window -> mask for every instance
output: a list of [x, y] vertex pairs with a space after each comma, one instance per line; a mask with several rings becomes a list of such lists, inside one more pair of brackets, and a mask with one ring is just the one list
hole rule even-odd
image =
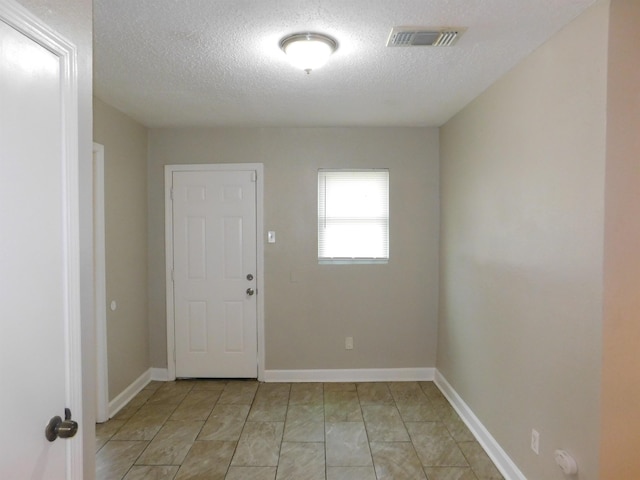
[[319, 263], [386, 263], [389, 257], [389, 211], [388, 192], [389, 170], [327, 170], [321, 169], [318, 173], [318, 253]]

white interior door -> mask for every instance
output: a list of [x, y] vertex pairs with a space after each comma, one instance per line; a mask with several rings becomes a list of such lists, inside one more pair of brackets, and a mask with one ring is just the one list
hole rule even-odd
[[79, 298], [77, 228], [77, 119], [72, 116], [75, 90], [71, 75], [73, 59], [55, 51], [62, 44], [16, 4], [2, 0], [0, 4], [0, 352], [0, 410], [3, 414], [3, 433], [0, 437], [0, 479], [50, 479], [81, 478], [82, 452], [82, 433], [73, 438], [50, 441], [45, 438], [45, 427], [53, 416], [64, 416], [65, 407], [69, 407], [78, 422], [81, 416], [79, 348]]
[[255, 378], [257, 374], [257, 316], [256, 171], [239, 171], [175, 171], [172, 178], [173, 236], [173, 290], [175, 329], [175, 364], [177, 377]]

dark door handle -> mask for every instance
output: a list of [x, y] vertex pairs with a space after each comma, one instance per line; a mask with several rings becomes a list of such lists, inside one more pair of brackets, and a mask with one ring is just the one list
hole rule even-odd
[[71, 412], [69, 408], [65, 408], [65, 420], [63, 420], [58, 416], [53, 417], [49, 422], [45, 430], [45, 436], [51, 443], [58, 438], [69, 438], [74, 437], [78, 430], [78, 425], [76, 421], [71, 420]]

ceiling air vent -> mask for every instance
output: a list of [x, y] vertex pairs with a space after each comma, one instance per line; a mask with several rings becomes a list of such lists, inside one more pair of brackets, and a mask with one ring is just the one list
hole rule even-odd
[[459, 29], [418, 27], [394, 27], [392, 30], [387, 42], [388, 47], [430, 46], [441, 47], [452, 46], [463, 32], [463, 29]]

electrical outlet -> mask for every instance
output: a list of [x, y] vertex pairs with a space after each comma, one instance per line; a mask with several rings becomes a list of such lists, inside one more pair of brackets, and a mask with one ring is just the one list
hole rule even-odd
[[531, 434], [531, 448], [537, 456], [538, 454], [539, 456], [539, 445], [540, 437], [539, 432], [534, 429], [532, 429]]
[[351, 350], [354, 348], [353, 337], [345, 337], [345, 349], [347, 350]]

